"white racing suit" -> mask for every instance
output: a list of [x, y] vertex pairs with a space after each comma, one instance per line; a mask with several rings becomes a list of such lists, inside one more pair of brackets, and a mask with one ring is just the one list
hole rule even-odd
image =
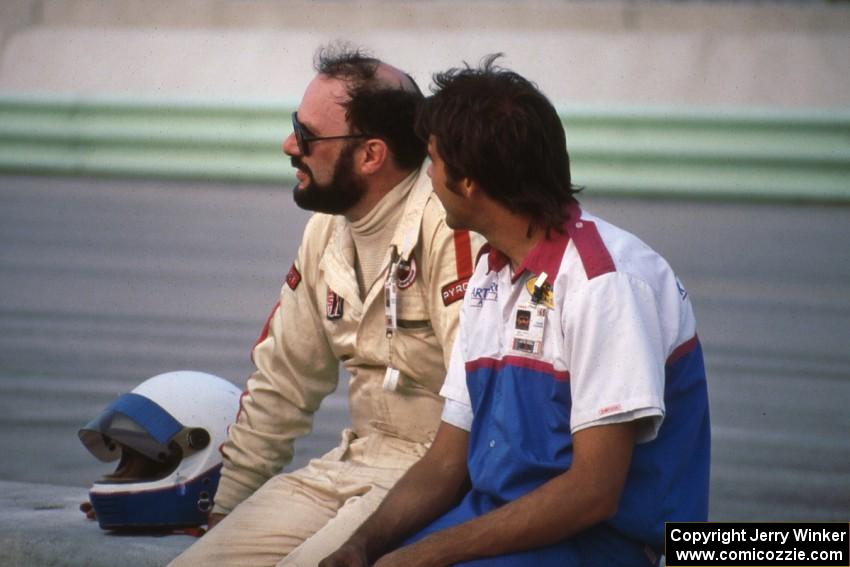
[[[298, 255], [282, 287], [280, 297], [251, 355], [258, 370], [249, 378], [239, 414], [222, 449], [225, 463], [213, 510], [229, 516], [176, 560], [173, 565], [294, 565], [313, 566], [333, 551], [371, 514], [394, 483], [426, 451], [438, 427], [443, 403], [440, 392], [457, 327], [459, 308], [481, 240], [468, 232], [449, 229], [424, 167], [402, 183], [412, 183], [381, 274], [362, 301], [354, 265], [356, 253], [346, 218], [316, 213], [308, 223]], [[341, 445], [304, 468], [288, 474], [278, 474], [292, 458], [294, 440], [309, 433], [313, 415], [323, 399], [337, 388], [339, 360], [350, 374], [349, 403], [352, 427], [343, 431]], [[394, 294], [395, 311], [386, 307]]]

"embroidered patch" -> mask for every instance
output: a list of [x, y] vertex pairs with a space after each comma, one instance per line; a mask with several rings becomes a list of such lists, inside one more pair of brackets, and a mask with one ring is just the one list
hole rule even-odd
[[686, 290], [677, 276], [676, 278], [676, 284], [682, 300], [684, 301], [688, 296], [688, 294]]
[[468, 292], [470, 296], [469, 306], [474, 307], [482, 307], [485, 300], [486, 301], [496, 301], [498, 298], [498, 282], [493, 282], [487, 287], [474, 287]]
[[329, 288], [328, 290], [326, 304], [326, 315], [328, 320], [337, 320], [343, 318], [343, 308], [344, 300]]
[[467, 277], [448, 284], [441, 289], [443, 302], [445, 306], [447, 306], [463, 298], [466, 292], [468, 286], [469, 278]]
[[614, 405], [603, 408], [598, 411], [598, 416], [605, 416], [615, 412], [621, 411], [622, 407], [619, 403]]
[[[552, 288], [549, 282], [543, 283], [543, 295], [540, 302], [547, 307], [554, 310], [554, 296]], [[526, 283], [526, 287], [529, 293], [533, 295], [535, 284], [539, 276], [532, 276]]]
[[290, 289], [294, 291], [297, 287], [301, 281], [302, 277], [296, 266], [294, 262], [286, 276], [286, 282]]
[[415, 258], [412, 255], [409, 262], [399, 262], [397, 269], [396, 268], [397, 285], [399, 289], [407, 289], [415, 282], [417, 271], [417, 267]]

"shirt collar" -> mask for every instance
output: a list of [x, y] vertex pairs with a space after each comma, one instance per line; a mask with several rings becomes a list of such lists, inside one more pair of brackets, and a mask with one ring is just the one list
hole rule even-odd
[[[532, 248], [511, 278], [512, 283], [516, 282], [526, 270], [538, 276], [541, 272], [546, 272], [552, 281], [559, 270], [562, 259], [570, 239], [570, 233], [568, 229], [569, 223], [574, 222], [581, 217], [581, 209], [577, 201], [573, 201], [566, 206], [568, 216], [562, 225], [562, 232], [552, 231]], [[509, 258], [502, 252], [492, 247], [488, 255], [488, 271], [499, 271], [509, 264]]]

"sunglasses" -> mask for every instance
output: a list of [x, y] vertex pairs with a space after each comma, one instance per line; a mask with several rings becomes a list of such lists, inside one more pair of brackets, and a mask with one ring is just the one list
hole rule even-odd
[[374, 137], [368, 134], [355, 134], [332, 136], [315, 136], [309, 133], [306, 127], [300, 123], [297, 117], [297, 111], [291, 114], [293, 130], [300, 153], [304, 156], [310, 155], [310, 147], [308, 143], [323, 140], [346, 139], [365, 138]]

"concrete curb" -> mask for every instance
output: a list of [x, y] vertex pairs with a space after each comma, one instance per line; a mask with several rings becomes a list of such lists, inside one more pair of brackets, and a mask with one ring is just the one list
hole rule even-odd
[[[684, 108], [680, 107], [605, 108], [601, 107], [560, 107], [560, 112], [566, 128], [574, 181], [596, 194], [709, 199], [735, 199], [850, 203], [850, 112], [837, 110], [794, 111]], [[182, 100], [37, 96], [0, 96], [0, 171], [32, 174], [95, 175], [289, 184], [294, 182], [293, 172], [280, 150], [280, 143], [290, 133], [289, 113], [296, 107], [294, 102]]]
[[194, 537], [182, 535], [155, 536], [139, 535], [118, 535], [100, 530], [96, 523], [85, 519], [77, 506], [87, 498], [87, 490], [82, 488], [16, 482], [0, 481], [0, 547], [2, 554], [0, 566], [7, 567], [61, 566], [114, 567], [117, 563], [125, 567], [162, 567], [195, 541]]

